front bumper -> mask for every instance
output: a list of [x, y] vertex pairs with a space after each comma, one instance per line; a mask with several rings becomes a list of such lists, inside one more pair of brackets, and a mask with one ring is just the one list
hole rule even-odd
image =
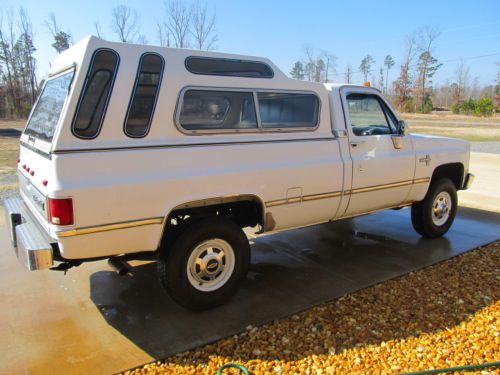
[[467, 175], [466, 175], [462, 189], [463, 190], [467, 190], [472, 184], [475, 178], [475, 175], [471, 173], [467, 173]]
[[6, 199], [3, 203], [5, 207], [6, 217], [12, 243], [19, 261], [30, 271], [44, 269], [52, 267], [54, 263], [53, 258], [53, 249], [51, 243], [55, 242], [48, 234], [38, 223], [20, 197], [16, 196], [11, 198]]

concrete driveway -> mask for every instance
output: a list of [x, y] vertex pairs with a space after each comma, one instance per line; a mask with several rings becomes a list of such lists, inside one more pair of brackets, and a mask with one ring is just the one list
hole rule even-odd
[[249, 325], [259, 325], [300, 311], [319, 303], [438, 262], [500, 238], [500, 214], [461, 207], [456, 222], [446, 237], [433, 240], [420, 238], [411, 227], [408, 210], [382, 212], [351, 220], [320, 225], [259, 238], [252, 240], [252, 262], [251, 271], [241, 290], [229, 304], [209, 312], [190, 313], [173, 303], [163, 292], [157, 281], [154, 264], [137, 265], [129, 276], [121, 277], [110, 271], [105, 262], [89, 263], [65, 274], [51, 271], [27, 272], [18, 264], [8, 241], [5, 225], [0, 225], [0, 372], [8, 374], [106, 374], [120, 371], [241, 332]]

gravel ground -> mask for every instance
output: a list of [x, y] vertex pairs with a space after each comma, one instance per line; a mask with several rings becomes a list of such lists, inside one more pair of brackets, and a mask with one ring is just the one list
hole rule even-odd
[[[231, 362], [244, 364], [254, 374], [389, 374], [470, 364], [500, 361], [500, 241], [444, 262], [354, 293], [287, 318], [259, 327], [247, 327], [246, 332], [169, 358], [125, 373], [130, 374], [214, 374], [221, 365]], [[498, 374], [497, 370], [481, 370], [477, 374]]]

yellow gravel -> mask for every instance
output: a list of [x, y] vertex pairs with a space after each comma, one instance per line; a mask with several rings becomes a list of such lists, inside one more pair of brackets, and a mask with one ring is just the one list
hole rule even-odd
[[[500, 241], [447, 261], [315, 307], [296, 315], [259, 327], [250, 327], [242, 334], [207, 345], [125, 373], [132, 374], [215, 374], [219, 367], [228, 362], [242, 363], [254, 374], [389, 374], [470, 364], [500, 361]], [[484, 369], [476, 374], [499, 374], [498, 369]]]

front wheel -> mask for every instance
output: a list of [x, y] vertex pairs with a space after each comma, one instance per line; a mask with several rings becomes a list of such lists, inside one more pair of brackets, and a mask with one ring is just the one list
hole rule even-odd
[[191, 310], [204, 310], [220, 305], [225, 302], [236, 292], [241, 281], [246, 275], [250, 261], [250, 249], [248, 240], [243, 231], [233, 222], [223, 218], [216, 217], [194, 221], [182, 230], [170, 248], [166, 250], [158, 264], [158, 270], [160, 282], [171, 297], [179, 304]]
[[444, 178], [432, 183], [423, 201], [413, 204], [411, 214], [413, 227], [420, 235], [430, 238], [434, 238], [442, 236], [448, 231], [452, 224], [456, 215], [458, 201], [456, 188], [453, 182], [449, 178]]

